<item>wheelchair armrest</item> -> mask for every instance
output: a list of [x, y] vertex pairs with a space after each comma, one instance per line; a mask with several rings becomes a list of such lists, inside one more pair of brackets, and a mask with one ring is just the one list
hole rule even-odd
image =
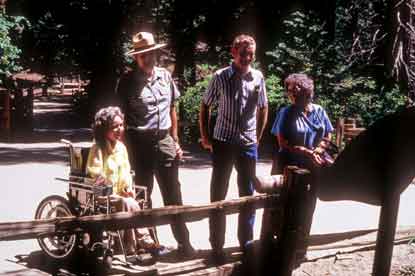
[[93, 185], [92, 188], [92, 190], [95, 196], [108, 196], [112, 194], [113, 193], [113, 189], [112, 185]]
[[136, 195], [136, 200], [141, 198], [142, 199], [145, 201], [147, 201], [148, 194], [147, 193], [147, 187], [145, 186], [138, 185], [134, 185], [134, 187]]

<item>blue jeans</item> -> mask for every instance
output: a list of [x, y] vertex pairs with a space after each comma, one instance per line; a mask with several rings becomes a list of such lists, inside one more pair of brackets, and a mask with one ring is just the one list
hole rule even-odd
[[[213, 167], [211, 181], [210, 198], [212, 202], [224, 200], [228, 191], [229, 179], [234, 165], [237, 171], [237, 182], [240, 197], [252, 195], [254, 191], [252, 179], [255, 176], [256, 162], [258, 156], [257, 151], [257, 145], [253, 144], [248, 146], [236, 145], [214, 140], [212, 156]], [[222, 249], [225, 241], [226, 219], [224, 214], [219, 211], [211, 214], [209, 222], [210, 236], [210, 242], [213, 250], [217, 251]], [[253, 240], [253, 228], [255, 217], [255, 210], [251, 208], [242, 207], [238, 219], [238, 240], [243, 249], [247, 242]]]

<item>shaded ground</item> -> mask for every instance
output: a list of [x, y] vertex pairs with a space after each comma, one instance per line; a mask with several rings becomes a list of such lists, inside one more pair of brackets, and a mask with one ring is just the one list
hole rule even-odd
[[[374, 251], [377, 232], [374, 228], [373, 230], [358, 231], [346, 233], [334, 234], [330, 234], [319, 236], [315, 236], [312, 245], [307, 253], [308, 257], [308, 261], [302, 262], [292, 275], [295, 276], [318, 275], [333, 275], [362, 276], [371, 275], [374, 256]], [[395, 238], [395, 242], [390, 275], [399, 276], [411, 276], [415, 275], [415, 243], [411, 242], [415, 235], [415, 227], [403, 227], [398, 229]]]
[[58, 96], [50, 96], [48, 97], [36, 96], [34, 100], [34, 108], [33, 131], [28, 130], [29, 128], [25, 125], [15, 127], [11, 132], [8, 138], [4, 136], [0, 137], [3, 142], [8, 143], [41, 143], [56, 142], [62, 138], [69, 139], [73, 141], [80, 141], [91, 138], [90, 123], [87, 118], [81, 118], [82, 114], [73, 111], [72, 106], [72, 95], [60, 95]]

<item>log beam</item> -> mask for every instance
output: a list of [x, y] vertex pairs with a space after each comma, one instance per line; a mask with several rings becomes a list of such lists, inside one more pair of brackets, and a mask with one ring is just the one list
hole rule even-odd
[[169, 206], [158, 208], [141, 210], [136, 212], [118, 212], [118, 213], [78, 217], [61, 217], [53, 219], [16, 222], [12, 222], [0, 223], [0, 241], [11, 240], [31, 239], [36, 238], [54, 235], [64, 235], [79, 232], [87, 232], [101, 230], [116, 230], [132, 228], [140, 228], [156, 226], [173, 223], [178, 215], [186, 222], [198, 221], [208, 217], [212, 211], [221, 210], [226, 215], [238, 213], [241, 208], [247, 205], [251, 205], [255, 209], [266, 207], [278, 198], [279, 194], [268, 195], [263, 194], [255, 196], [249, 196], [231, 200], [218, 201], [211, 204], [198, 206]]

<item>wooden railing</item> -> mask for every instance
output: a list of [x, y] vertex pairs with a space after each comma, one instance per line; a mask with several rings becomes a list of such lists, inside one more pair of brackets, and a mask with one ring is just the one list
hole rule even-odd
[[220, 211], [227, 215], [231, 214], [238, 213], [240, 208], [248, 205], [255, 209], [262, 208], [268, 204], [272, 204], [273, 201], [278, 200], [280, 194], [268, 195], [264, 194], [255, 196], [242, 197], [238, 199], [216, 202], [211, 204], [198, 206], [169, 206], [160, 208], [146, 209], [135, 212], [120, 212], [109, 214], [104, 214], [78, 217], [74, 216], [68, 217], [61, 217], [52, 219], [15, 222], [0, 223], [0, 241], [5, 240], [11, 240], [30, 239], [59, 234], [67, 234], [79, 232], [88, 232], [93, 229], [98, 230], [117, 230], [131, 228], [139, 228], [163, 225], [172, 223], [176, 216], [180, 216], [187, 222], [191, 222], [201, 220], [209, 216], [210, 212], [215, 211]]
[[80, 75], [75, 75], [77, 76], [67, 77], [59, 77], [57, 82], [51, 86], [51, 88], [57, 90], [62, 94], [67, 93], [65, 92], [70, 92], [73, 94], [84, 91], [86, 86], [87, 86], [88, 82], [81, 79]]
[[[256, 183], [257, 190], [267, 190], [270, 194], [262, 194], [230, 200], [214, 202], [210, 204], [195, 206], [170, 206], [159, 208], [141, 210], [136, 212], [76, 217], [61, 217], [53, 219], [0, 223], [0, 241], [31, 239], [56, 235], [64, 235], [72, 233], [102, 230], [115, 230], [136, 227], [150, 227], [172, 223], [179, 216], [184, 222], [191, 222], [208, 218], [214, 212], [221, 212], [226, 215], [239, 213], [240, 209], [248, 207], [255, 209], [261, 208], [273, 210], [272, 212], [263, 212], [270, 214], [267, 219], [263, 219], [261, 234], [261, 240], [269, 241], [277, 236], [279, 252], [275, 252], [273, 247], [265, 252], [264, 258], [271, 260], [271, 266], [263, 268], [267, 270], [271, 269], [276, 271], [278, 275], [285, 276], [291, 275], [296, 259], [296, 250], [300, 241], [309, 236], [303, 231], [307, 204], [306, 198], [310, 198], [311, 190], [308, 175], [308, 171], [299, 169], [295, 167], [291, 167], [286, 170], [282, 184], [275, 185], [273, 189], [260, 187], [261, 183]], [[278, 220], [278, 227], [269, 220], [273, 221]], [[277, 260], [281, 265], [275, 266]]]
[[359, 135], [359, 134], [365, 130], [365, 128], [359, 126], [358, 121], [357, 119], [353, 118], [339, 118], [336, 122], [336, 145], [341, 149], [354, 138]]

